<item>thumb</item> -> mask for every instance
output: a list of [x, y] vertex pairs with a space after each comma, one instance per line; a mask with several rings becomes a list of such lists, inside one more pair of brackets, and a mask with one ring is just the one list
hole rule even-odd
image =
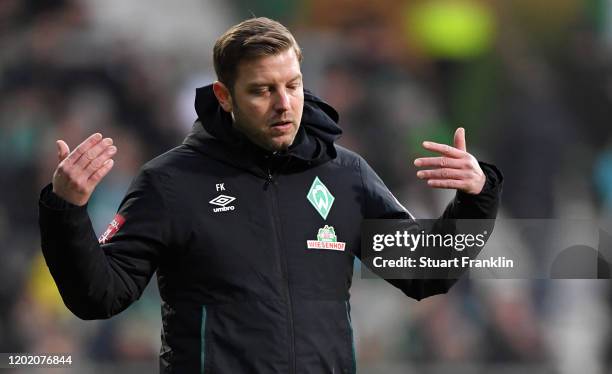
[[58, 151], [58, 158], [60, 162], [62, 161], [69, 155], [70, 151], [69, 147], [65, 141], [61, 140], [57, 140], [56, 143]]
[[454, 138], [454, 147], [463, 151], [466, 151], [465, 128], [460, 127], [455, 131]]

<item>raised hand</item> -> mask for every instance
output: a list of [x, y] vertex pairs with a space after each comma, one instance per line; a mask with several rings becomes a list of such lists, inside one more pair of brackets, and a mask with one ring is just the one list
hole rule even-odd
[[62, 140], [57, 141], [59, 163], [54, 173], [52, 182], [53, 186], [53, 192], [65, 200], [75, 205], [82, 206], [87, 203], [92, 193], [97, 185], [106, 175], [112, 168], [114, 163], [111, 158], [117, 151], [111, 138], [103, 138], [100, 133], [95, 133], [89, 137], [78, 146], [71, 153], [68, 145]]
[[423, 147], [428, 150], [441, 154], [441, 157], [427, 157], [415, 159], [414, 165], [420, 168], [430, 168], [425, 170], [420, 170], [416, 173], [418, 178], [426, 180], [428, 185], [435, 188], [456, 189], [471, 194], [477, 194], [481, 192], [486, 181], [486, 177], [476, 159], [476, 158], [466, 151], [465, 130], [460, 127], [455, 131], [454, 138], [454, 147], [444, 144], [427, 141], [423, 142]]

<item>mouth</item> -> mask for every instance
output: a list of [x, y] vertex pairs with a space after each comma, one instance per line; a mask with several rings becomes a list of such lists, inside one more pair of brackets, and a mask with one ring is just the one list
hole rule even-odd
[[285, 132], [291, 130], [293, 123], [292, 121], [279, 121], [272, 123], [270, 126], [273, 131], [278, 132]]
[[280, 127], [289, 126], [294, 122], [290, 121], [278, 121], [271, 124], [271, 127]]

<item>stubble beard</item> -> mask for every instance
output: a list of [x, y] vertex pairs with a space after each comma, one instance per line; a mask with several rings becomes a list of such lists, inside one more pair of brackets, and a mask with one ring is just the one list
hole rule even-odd
[[[269, 124], [265, 123], [263, 128], [253, 126], [245, 125], [244, 117], [238, 106], [234, 105], [234, 109], [231, 113], [233, 123], [233, 127], [249, 139], [253, 143], [260, 147], [272, 152], [283, 151], [287, 150], [293, 143], [297, 134], [297, 130], [294, 126], [295, 132], [291, 136], [288, 143], [281, 143], [275, 142], [273, 137], [270, 136], [267, 132]], [[295, 122], [292, 123], [295, 127]]]

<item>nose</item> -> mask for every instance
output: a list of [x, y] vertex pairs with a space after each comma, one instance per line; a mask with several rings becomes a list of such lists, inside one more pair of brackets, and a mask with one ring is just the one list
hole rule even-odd
[[289, 110], [290, 108], [290, 100], [288, 92], [286, 90], [282, 89], [277, 91], [275, 96], [274, 109], [279, 112], [284, 112]]

